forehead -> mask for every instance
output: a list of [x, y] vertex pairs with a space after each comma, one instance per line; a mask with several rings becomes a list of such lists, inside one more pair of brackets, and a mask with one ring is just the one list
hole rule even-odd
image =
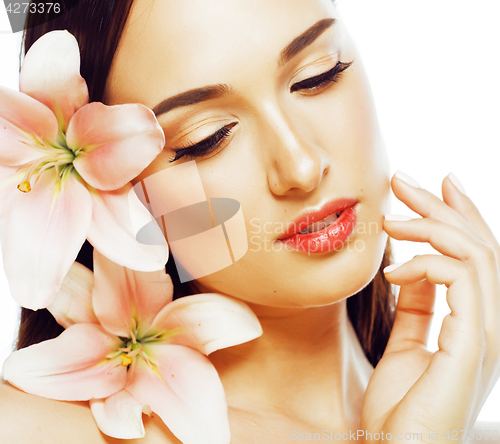
[[335, 9], [330, 0], [135, 0], [116, 54], [108, 82], [107, 101], [111, 103], [140, 102], [152, 108], [160, 98], [207, 85], [224, 83], [231, 84], [240, 76], [250, 76], [272, 68], [281, 50], [292, 40], [318, 21], [326, 17], [336, 17]]

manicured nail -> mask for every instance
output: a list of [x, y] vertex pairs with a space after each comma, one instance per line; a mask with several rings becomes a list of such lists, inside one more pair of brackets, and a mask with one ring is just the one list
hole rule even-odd
[[404, 182], [409, 185], [416, 188], [422, 188], [417, 181], [408, 175], [399, 170], [397, 170], [395, 174], [396, 177]]
[[450, 172], [448, 176], [450, 180], [453, 184], [459, 191], [465, 195], [466, 195], [465, 189], [464, 188], [462, 184], [456, 176], [451, 172]]
[[412, 220], [413, 218], [408, 216], [402, 215], [393, 214], [389, 214], [384, 216], [385, 220], [392, 221], [405, 221]]
[[396, 269], [403, 265], [404, 265], [403, 261], [402, 263], [398, 263], [392, 264], [384, 268], [383, 271], [384, 273], [388, 273], [395, 270]]

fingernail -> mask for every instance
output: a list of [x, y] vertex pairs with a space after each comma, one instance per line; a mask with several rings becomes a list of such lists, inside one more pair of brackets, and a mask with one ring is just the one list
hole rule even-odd
[[448, 176], [450, 180], [453, 184], [459, 191], [465, 195], [466, 195], [465, 189], [464, 188], [462, 184], [456, 176], [451, 172], [450, 172]]
[[413, 218], [408, 216], [402, 215], [393, 214], [389, 214], [384, 216], [385, 220], [392, 221], [405, 221], [412, 220]]
[[404, 182], [409, 185], [416, 188], [422, 188], [417, 181], [408, 175], [399, 170], [397, 170], [395, 174], [396, 177]]
[[405, 263], [394, 263], [396, 264], [392, 264], [384, 268], [383, 271], [384, 273], [388, 273], [395, 270], [396, 269], [403, 265]]

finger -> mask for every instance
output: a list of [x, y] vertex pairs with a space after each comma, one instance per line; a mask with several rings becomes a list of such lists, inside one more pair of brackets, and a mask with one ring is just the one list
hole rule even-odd
[[[416, 242], [428, 243], [439, 252], [445, 255], [464, 261], [468, 261], [479, 267], [487, 267], [493, 276], [498, 277], [498, 273], [496, 261], [496, 257], [493, 250], [490, 246], [473, 235], [457, 227], [436, 219], [425, 218], [421, 218], [406, 220], [392, 220], [389, 216], [384, 218], [383, 227], [388, 234], [395, 239], [400, 240], [406, 240]], [[495, 287], [496, 291], [500, 287]]]
[[[492, 247], [496, 255], [497, 263], [500, 267], [500, 246], [497, 240], [476, 206], [473, 202], [466, 194], [463, 186], [455, 175], [451, 173], [443, 180], [442, 187], [442, 193], [444, 202], [460, 214], [478, 234], [483, 241]], [[500, 305], [500, 295], [492, 295], [493, 299], [493, 303], [488, 301], [489, 295], [485, 294], [485, 302], [485, 322], [487, 346], [488, 348], [486, 356], [483, 362], [483, 373], [485, 384], [483, 390], [483, 394], [478, 400], [476, 408], [476, 412], [480, 411], [488, 396], [496, 382], [500, 373], [500, 308], [493, 308], [492, 313], [497, 313], [496, 322], [492, 319], [494, 316], [488, 316], [488, 306], [494, 307], [496, 303]]]
[[403, 351], [409, 347], [414, 347], [416, 343], [426, 347], [433, 317], [436, 291], [435, 290], [435, 285], [425, 279], [420, 281], [402, 286], [399, 293], [396, 309], [396, 314], [391, 335], [386, 348], [386, 353]]
[[[438, 341], [439, 349], [456, 362], [462, 361], [467, 362], [474, 358], [475, 354], [479, 347], [484, 345], [483, 309], [480, 296], [480, 289], [476, 268], [472, 265], [450, 257], [438, 255], [420, 255], [394, 269], [385, 272], [387, 280], [393, 284], [402, 286], [415, 283], [425, 278], [430, 284], [444, 284], [448, 289], [446, 299], [452, 313], [445, 317]], [[401, 340], [407, 337], [411, 340], [411, 336], [407, 332], [404, 323], [393, 327], [388, 345], [393, 341], [392, 337]]]
[[[440, 220], [454, 226], [458, 227], [472, 235], [479, 237], [478, 233], [472, 228], [462, 216], [432, 193], [422, 188], [418, 188], [409, 184], [406, 175], [402, 175], [398, 171], [393, 177], [391, 181], [391, 185], [394, 193], [397, 198], [407, 205], [410, 209], [424, 217]], [[405, 180], [401, 179], [403, 176]]]
[[[439, 349], [432, 355], [432, 359], [422, 375], [405, 395], [406, 402], [418, 405], [426, 406], [426, 413], [432, 416], [436, 416], [446, 423], [469, 413], [471, 404], [476, 403], [475, 394], [479, 386], [482, 358], [484, 354], [484, 340], [481, 322], [482, 307], [478, 304], [480, 291], [475, 268], [470, 264], [449, 257], [437, 255], [422, 255], [415, 258], [393, 270], [386, 272], [386, 279], [397, 285], [407, 285], [425, 279], [431, 283], [447, 285], [448, 289], [446, 297], [451, 311], [444, 319], [438, 339]], [[398, 339], [404, 338], [406, 330], [405, 325], [401, 323], [398, 326], [394, 325], [386, 350], [390, 350], [398, 346]]]
[[500, 279], [498, 266], [493, 249], [477, 238], [455, 227], [434, 219], [423, 218], [406, 221], [396, 221], [384, 220], [384, 228], [391, 237], [400, 240], [408, 240], [416, 242], [427, 242], [440, 253], [453, 258], [471, 263], [477, 270], [481, 291], [478, 297], [482, 298], [485, 309], [484, 316], [484, 327], [489, 345], [496, 348], [500, 338]]
[[[469, 197], [460, 191], [450, 178], [451, 173], [443, 180], [442, 187], [443, 200], [446, 204], [460, 214], [475, 231], [482, 240], [496, 250], [497, 254], [500, 253], [500, 246], [498, 242], [490, 228], [483, 218], [477, 207]], [[458, 180], [453, 174], [453, 180]]]

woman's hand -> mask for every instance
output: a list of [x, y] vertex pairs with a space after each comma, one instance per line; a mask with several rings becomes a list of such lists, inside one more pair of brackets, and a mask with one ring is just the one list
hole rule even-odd
[[[443, 201], [426, 190], [410, 185], [414, 181], [402, 173], [392, 178], [391, 184], [396, 197], [423, 217], [406, 221], [384, 220], [384, 230], [394, 239], [428, 243], [442, 255], [429, 254], [417, 256], [398, 267], [386, 271], [386, 277], [391, 283], [401, 286], [398, 301], [395, 322], [387, 347], [370, 380], [365, 395], [361, 418], [361, 429], [373, 434], [361, 438], [366, 442], [388, 441], [387, 433], [391, 433], [393, 442], [415, 441], [436, 443], [465, 442], [473, 437], [470, 432], [481, 408], [500, 375], [500, 245], [472, 201], [455, 186], [448, 176], [442, 183]], [[444, 318], [438, 340], [439, 350], [432, 354], [426, 347], [433, 311], [436, 284], [444, 284], [448, 287], [446, 299], [452, 312]]]

